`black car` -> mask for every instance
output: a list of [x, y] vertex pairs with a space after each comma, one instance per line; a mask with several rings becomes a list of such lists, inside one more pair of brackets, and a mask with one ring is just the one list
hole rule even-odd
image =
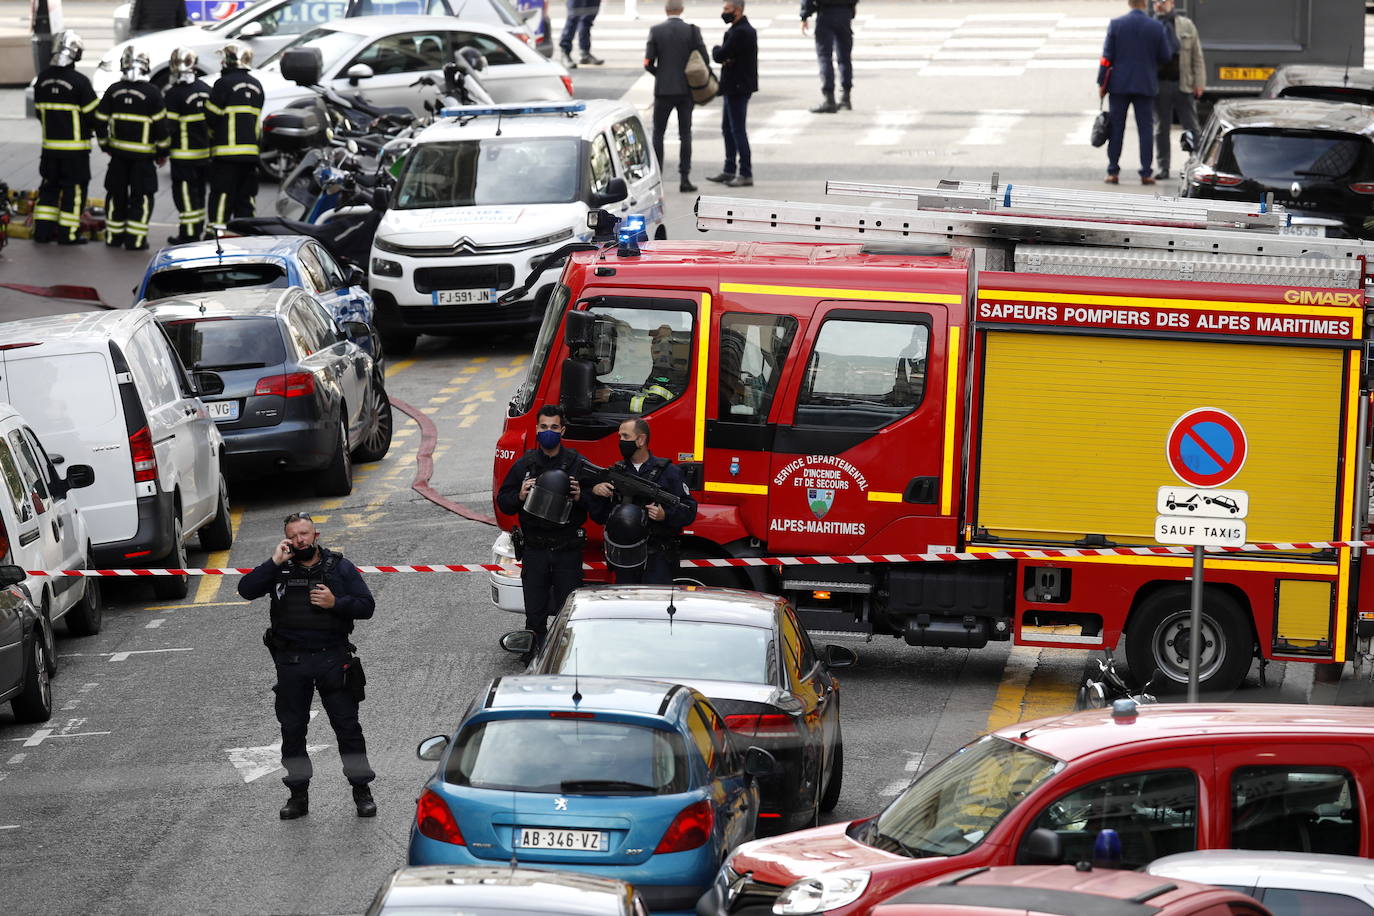
[[1267, 81], [1260, 93], [1260, 99], [1299, 98], [1330, 102], [1346, 102], [1364, 105], [1374, 105], [1374, 70], [1324, 65], [1288, 65], [1279, 68]]
[[313, 471], [318, 492], [325, 495], [347, 495], [352, 490], [352, 461], [380, 461], [389, 450], [394, 420], [382, 373], [364, 347], [370, 328], [359, 322], [342, 329], [318, 300], [302, 289], [230, 289], [195, 298], [165, 299], [143, 305], [154, 314], [189, 369], [214, 371], [225, 381], [223, 394], [204, 401], [225, 440], [224, 465], [227, 473], [241, 476], [274, 472]]
[[[47, 653], [51, 642], [44, 629], [48, 624], [18, 585], [25, 577], [25, 570], [20, 566], [4, 565], [0, 567], [0, 702], [9, 701], [16, 720], [27, 723], [48, 721], [52, 711], [52, 700]], [[9, 552], [7, 537], [0, 549], [7, 556]]]
[[1293, 230], [1301, 234], [1329, 234], [1362, 238], [1370, 236], [1369, 223], [1374, 210], [1374, 108], [1353, 104], [1287, 98], [1264, 100], [1234, 100], [1217, 105], [1185, 167], [1180, 190], [1181, 196], [1253, 202], [1258, 206], [1268, 192], [1295, 217]]
[[534, 673], [640, 677], [685, 684], [706, 695], [733, 733], [771, 752], [778, 762], [778, 775], [762, 779], [758, 833], [784, 832], [817, 823], [820, 813], [832, 810], [839, 800], [843, 771], [843, 744], [840, 725], [839, 684], [829, 670], [854, 664], [857, 656], [848, 648], [830, 645], [818, 654], [787, 599], [743, 590], [635, 585], [585, 588], [575, 591], [551, 625], [547, 642], [528, 670]]

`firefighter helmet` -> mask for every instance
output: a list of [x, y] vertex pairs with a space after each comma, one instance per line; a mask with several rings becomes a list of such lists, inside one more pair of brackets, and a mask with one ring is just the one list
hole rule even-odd
[[198, 59], [196, 52], [186, 47], [178, 47], [172, 53], [170, 58], [169, 67], [173, 82], [188, 83], [193, 82], [196, 78], [196, 70]]
[[607, 563], [618, 568], [631, 569], [643, 566], [647, 560], [648, 547], [647, 543], [649, 531], [646, 512], [643, 507], [630, 503], [622, 503], [612, 510], [605, 524], [603, 543]]
[[555, 468], [545, 471], [538, 477], [528, 493], [523, 510], [529, 514], [557, 525], [566, 524], [571, 516], [573, 501], [571, 495], [571, 479], [565, 471]]
[[121, 74], [124, 79], [130, 81], [139, 81], [146, 80], [151, 72], [150, 56], [145, 52], [136, 50], [134, 47], [130, 46], [125, 48], [121, 55], [120, 68]]
[[74, 64], [81, 59], [84, 49], [84, 43], [77, 33], [71, 30], [64, 30], [55, 37], [53, 44], [53, 52], [49, 63], [55, 66], [66, 66]]
[[223, 67], [227, 69], [236, 68], [242, 68], [246, 69], [251, 67], [253, 57], [251, 48], [236, 42], [231, 42], [223, 47], [220, 53], [222, 57]]

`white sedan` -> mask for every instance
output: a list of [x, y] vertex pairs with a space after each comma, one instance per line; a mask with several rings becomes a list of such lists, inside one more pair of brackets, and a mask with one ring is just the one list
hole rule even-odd
[[[1276, 916], [1374, 916], [1374, 861], [1352, 856], [1297, 852], [1232, 850], [1208, 850], [1171, 855], [1154, 861], [1144, 869], [1149, 874], [1233, 888], [1256, 898]], [[1337, 816], [1324, 825], [1322, 817], [1309, 824], [1292, 824], [1285, 838], [1317, 847], [1325, 840], [1352, 841], [1344, 844], [1358, 849], [1358, 837], [1345, 830], [1350, 824]]]
[[[522, 16], [510, 6], [508, 0], [257, 0], [245, 4], [223, 3], [220, 8], [241, 7], [226, 18], [138, 36], [130, 41], [121, 39], [99, 61], [92, 83], [98, 95], [119, 79], [119, 59], [125, 47], [131, 45], [149, 54], [154, 81], [164, 85], [171, 52], [178, 47], [187, 47], [198, 53], [200, 73], [211, 76], [220, 70], [219, 51], [231, 40], [250, 46], [258, 63], [310, 30], [336, 19], [375, 15], [422, 14], [461, 17], [510, 34], [532, 46], [534, 39]], [[115, 9], [116, 37], [128, 36], [127, 4]], [[124, 17], [121, 30], [121, 9]]]
[[278, 51], [255, 72], [265, 88], [264, 115], [282, 109], [297, 100], [312, 97], [312, 90], [287, 80], [280, 72], [279, 59], [288, 50], [301, 47], [319, 48], [322, 59], [321, 83], [345, 94], [359, 91], [376, 106], [400, 106], [422, 115], [422, 97], [413, 86], [417, 79], [427, 74], [442, 82], [442, 67], [461, 47], [474, 47], [488, 59], [480, 80], [495, 102], [565, 101], [572, 96], [572, 82], [566, 70], [502, 28], [450, 17], [430, 16], [370, 16], [336, 20], [304, 33]]

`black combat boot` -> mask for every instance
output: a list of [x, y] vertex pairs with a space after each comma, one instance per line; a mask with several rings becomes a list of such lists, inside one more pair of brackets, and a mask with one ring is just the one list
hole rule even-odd
[[279, 814], [281, 819], [286, 820], [299, 818], [308, 815], [308, 789], [304, 787], [293, 787], [289, 798], [285, 805], [281, 808]]
[[822, 102], [810, 109], [810, 113], [834, 113], [838, 111], [838, 107], [833, 92], [825, 93]]
[[851, 90], [848, 88], [843, 88], [840, 97], [837, 107], [840, 110], [852, 110], [851, 97]]
[[368, 785], [353, 785], [353, 796], [359, 817], [374, 817], [377, 813], [377, 807]]

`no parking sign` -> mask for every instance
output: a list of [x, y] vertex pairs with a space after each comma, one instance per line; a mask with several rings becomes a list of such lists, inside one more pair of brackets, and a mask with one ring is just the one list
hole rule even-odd
[[1210, 488], [1221, 486], [1234, 477], [1244, 465], [1247, 453], [1247, 441], [1243, 427], [1230, 413], [1214, 408], [1199, 408], [1187, 412], [1174, 423], [1166, 440], [1166, 453], [1171, 468], [1181, 480], [1196, 487]]

